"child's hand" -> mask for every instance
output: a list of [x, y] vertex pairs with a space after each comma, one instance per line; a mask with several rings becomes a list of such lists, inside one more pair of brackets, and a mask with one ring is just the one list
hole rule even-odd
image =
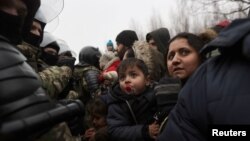
[[160, 128], [159, 124], [157, 124], [156, 120], [155, 122], [149, 125], [149, 134], [151, 138], [156, 139], [156, 138], [159, 133], [159, 126]]
[[90, 138], [94, 136], [95, 134], [95, 129], [94, 128], [90, 128], [86, 130], [84, 136], [84, 137], [89, 139]]

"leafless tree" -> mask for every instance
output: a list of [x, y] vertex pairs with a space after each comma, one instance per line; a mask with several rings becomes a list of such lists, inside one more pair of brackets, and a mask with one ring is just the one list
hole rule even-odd
[[[201, 12], [201, 11], [213, 14], [222, 16], [225, 18], [229, 19], [242, 18], [247, 16], [250, 8], [250, 1], [248, 0], [189, 0], [192, 1], [198, 7], [205, 7], [205, 9], [198, 8], [194, 9], [198, 11], [196, 12]], [[211, 7], [217, 7], [217, 9], [211, 9]]]
[[139, 39], [140, 40], [145, 40], [145, 33], [143, 32], [144, 30], [143, 31], [142, 26], [139, 26], [141, 25], [137, 22], [136, 21], [135, 19], [131, 19], [130, 23], [129, 28], [135, 31], [136, 32]]
[[[172, 22], [166, 27], [169, 29], [171, 36], [173, 36], [181, 32], [186, 32], [199, 33], [206, 28], [212, 27], [213, 26], [220, 21], [226, 19], [233, 20], [239, 18], [250, 16], [250, 0], [175, 0], [177, 7], [173, 7], [168, 14], [169, 14], [169, 19], [167, 20]], [[157, 11], [158, 10], [152, 9], [152, 15], [149, 19], [148, 29], [146, 31], [150, 32], [158, 28], [165, 26], [164, 20], [161, 16]], [[146, 34], [140, 25], [135, 20], [131, 20], [130, 27], [138, 33], [139, 39], [144, 40]]]
[[177, 7], [173, 7], [170, 13], [171, 27], [170, 31], [172, 35], [175, 35], [180, 32], [188, 32], [190, 28], [190, 23], [189, 16], [188, 12], [186, 8], [187, 8], [187, 1], [183, 0], [184, 1], [180, 0], [177, 0], [176, 3]]
[[162, 27], [164, 27], [164, 23], [161, 16], [157, 11], [158, 10], [153, 9], [152, 12], [152, 14], [149, 21], [150, 25], [149, 23], [149, 31], [152, 31]]
[[198, 33], [202, 31], [203, 29], [214, 26], [215, 24], [224, 19], [227, 19], [232, 20], [238, 18], [246, 17], [248, 14], [250, 7], [250, 1], [248, 0], [178, 0], [176, 1], [177, 5], [177, 8], [173, 9], [171, 14], [172, 26], [172, 34], [174, 34], [185, 31], [186, 32]]
[[147, 25], [148, 25], [145, 30], [142, 27], [139, 22], [138, 23], [135, 19], [131, 19], [130, 24], [130, 26], [129, 27], [137, 33], [139, 40], [145, 40], [146, 36], [147, 33], [162, 27], [164, 27], [164, 23], [161, 16], [157, 11], [158, 10], [152, 9], [152, 14], [153, 15], [149, 16], [149, 21]]

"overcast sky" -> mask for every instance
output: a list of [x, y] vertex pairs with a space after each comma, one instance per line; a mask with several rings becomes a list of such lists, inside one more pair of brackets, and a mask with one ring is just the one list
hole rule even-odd
[[148, 32], [147, 28], [150, 18], [153, 14], [154, 10], [163, 17], [163, 21], [168, 21], [168, 13], [173, 5], [174, 0], [64, 0], [64, 8], [62, 12], [59, 16], [59, 23], [57, 27], [52, 33], [57, 37], [63, 39], [68, 43], [72, 50], [78, 54], [82, 47], [89, 45], [97, 47], [103, 52], [105, 51], [106, 42], [110, 39], [115, 43], [115, 38], [117, 34], [123, 30], [131, 28], [131, 21], [132, 19], [142, 28], [143, 32]]

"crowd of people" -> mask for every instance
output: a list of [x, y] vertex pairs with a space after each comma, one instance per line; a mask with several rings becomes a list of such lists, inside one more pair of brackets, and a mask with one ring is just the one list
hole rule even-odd
[[247, 109], [250, 98], [248, 85], [250, 80], [248, 72], [250, 68], [249, 63], [250, 53], [249, 49], [250, 39], [250, 19], [237, 19], [231, 22], [225, 20], [199, 33], [182, 32], [170, 37], [169, 31], [165, 26], [145, 34], [146, 41], [139, 40], [135, 31], [131, 30], [124, 30], [117, 34], [115, 41], [116, 47], [110, 39], [106, 45], [106, 53], [101, 53], [97, 47], [91, 46], [84, 46], [79, 53], [79, 63], [75, 65], [76, 55], [64, 40], [56, 38], [52, 33], [43, 31], [47, 23], [37, 16], [40, 0], [0, 0], [0, 103], [0, 140], [16, 140], [20, 138], [24, 140], [83, 141], [150, 141], [156, 140], [160, 141], [167, 140], [177, 141], [190, 140], [209, 140], [209, 128], [214, 125], [228, 125], [243, 124], [250, 125], [250, 115]]

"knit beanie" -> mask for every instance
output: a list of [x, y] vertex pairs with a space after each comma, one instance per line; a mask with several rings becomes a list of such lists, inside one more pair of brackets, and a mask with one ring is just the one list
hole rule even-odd
[[106, 46], [110, 46], [113, 47], [113, 42], [110, 40], [109, 40], [106, 45]]
[[117, 43], [120, 43], [126, 46], [131, 48], [133, 44], [137, 39], [138, 41], [138, 38], [136, 32], [131, 30], [125, 30], [121, 32], [117, 35], [116, 40]]

